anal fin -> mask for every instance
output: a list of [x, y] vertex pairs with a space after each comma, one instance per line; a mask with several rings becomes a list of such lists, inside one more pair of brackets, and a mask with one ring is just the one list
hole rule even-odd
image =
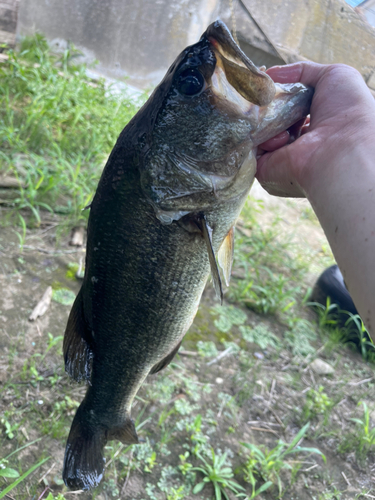
[[181, 340], [174, 349], [164, 358], [159, 362], [153, 366], [149, 373], [150, 374], [154, 374], [158, 372], [167, 366], [172, 360], [177, 353], [181, 345]]
[[223, 275], [226, 285], [229, 286], [230, 279], [233, 261], [234, 253], [234, 225], [229, 231], [222, 244], [219, 250], [218, 255], [218, 261], [221, 268], [223, 272]]
[[83, 312], [83, 302], [81, 290], [75, 300], [70, 314], [65, 332], [63, 346], [63, 352], [65, 364], [65, 370], [74, 380], [78, 381], [85, 380], [89, 382], [91, 377], [91, 369], [93, 357], [93, 349], [92, 351], [93, 340], [91, 334], [88, 329], [85, 322]]
[[202, 232], [203, 236], [206, 243], [208, 254], [211, 270], [212, 280], [216, 294], [222, 305], [223, 301], [223, 293], [222, 284], [216, 260], [212, 244], [212, 229], [208, 225], [203, 214], [201, 218]]

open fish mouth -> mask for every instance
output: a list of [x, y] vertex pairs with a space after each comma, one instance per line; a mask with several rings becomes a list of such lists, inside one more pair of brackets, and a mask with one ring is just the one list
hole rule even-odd
[[[203, 36], [206, 36], [212, 45], [217, 56], [217, 68], [225, 73], [226, 81], [247, 101], [260, 106], [268, 105], [272, 100], [276, 91], [274, 83], [270, 77], [264, 72], [259, 70], [237, 45], [226, 27], [222, 22], [219, 20], [210, 25]], [[223, 79], [217, 77], [223, 85]], [[220, 85], [215, 85], [220, 89]], [[229, 88], [225, 86], [226, 90]]]

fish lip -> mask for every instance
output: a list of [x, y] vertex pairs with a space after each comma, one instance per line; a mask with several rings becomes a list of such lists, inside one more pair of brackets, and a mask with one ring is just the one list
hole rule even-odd
[[228, 81], [240, 95], [250, 102], [260, 106], [268, 105], [272, 100], [275, 94], [275, 85], [272, 79], [264, 72], [257, 68], [236, 43], [231, 34], [225, 25], [221, 20], [217, 20], [208, 27], [201, 39], [207, 38], [215, 52], [215, 55], [220, 59]]

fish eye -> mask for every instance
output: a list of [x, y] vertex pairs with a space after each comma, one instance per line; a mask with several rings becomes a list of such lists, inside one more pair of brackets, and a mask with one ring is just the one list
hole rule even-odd
[[188, 68], [180, 73], [178, 77], [177, 84], [177, 88], [180, 93], [184, 95], [190, 96], [198, 94], [202, 89], [204, 85], [204, 78], [202, 74], [196, 69], [192, 68]]

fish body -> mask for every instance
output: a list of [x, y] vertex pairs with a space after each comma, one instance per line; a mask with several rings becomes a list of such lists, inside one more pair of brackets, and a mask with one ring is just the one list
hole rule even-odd
[[65, 370], [76, 380], [88, 381], [87, 392], [75, 416], [66, 447], [63, 476], [65, 483], [72, 489], [89, 489], [99, 485], [104, 469], [103, 447], [108, 440], [117, 439], [127, 444], [139, 442], [130, 413], [133, 399], [148, 374], [157, 372], [171, 361], [195, 316], [210, 270], [220, 296], [221, 286], [216, 260], [218, 253], [225, 280], [229, 280], [233, 243], [233, 227], [249, 192], [256, 170], [255, 147], [290, 126], [308, 113], [313, 91], [301, 85], [275, 86], [270, 78], [254, 66], [240, 50], [223, 23], [217, 21], [208, 27], [198, 43], [187, 48], [180, 54], [148, 101], [122, 132], [106, 164], [90, 209], [85, 276], [68, 321], [64, 339]]

